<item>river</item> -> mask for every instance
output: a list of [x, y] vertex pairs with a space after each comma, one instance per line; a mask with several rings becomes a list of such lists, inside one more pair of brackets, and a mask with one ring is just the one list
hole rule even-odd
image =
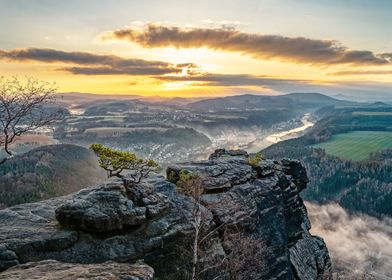
[[268, 135], [265, 137], [252, 142], [248, 146], [245, 150], [250, 153], [255, 153], [260, 151], [266, 148], [271, 145], [282, 141], [299, 137], [303, 135], [304, 131], [313, 126], [314, 124], [310, 113], [306, 113], [301, 119], [301, 126], [278, 132], [274, 132], [273, 134]]

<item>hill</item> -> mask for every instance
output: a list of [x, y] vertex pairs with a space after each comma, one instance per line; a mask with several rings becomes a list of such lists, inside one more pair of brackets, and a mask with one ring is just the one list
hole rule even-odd
[[103, 104], [107, 102], [111, 102], [121, 100], [125, 102], [130, 101], [136, 101], [143, 102], [148, 104], [167, 105], [182, 105], [202, 99], [200, 98], [188, 98], [174, 97], [146, 96], [137, 95], [121, 94], [100, 94], [92, 93], [70, 92], [65, 92], [63, 93], [59, 93], [57, 102], [62, 105], [66, 108], [84, 108], [90, 105], [95, 104]]
[[334, 98], [324, 95], [320, 93], [289, 93], [289, 94], [278, 96], [278, 98], [285, 99], [287, 98], [292, 100], [300, 104], [313, 104], [317, 106], [333, 105], [352, 103], [352, 102], [347, 101]]
[[262, 109], [266, 110], [287, 109], [294, 108], [298, 110], [315, 110], [322, 107], [334, 105], [342, 105], [353, 104], [353, 102], [340, 100], [318, 93], [290, 93], [290, 94], [275, 96], [257, 95], [245, 94], [247, 95], [230, 96], [226, 97], [203, 100], [191, 103], [186, 106], [191, 109], [205, 111], [213, 111], [232, 110], [236, 109], [240, 110], [247, 109]]
[[87, 149], [79, 146], [71, 145], [51, 145], [49, 146], [43, 146], [32, 150], [24, 154], [16, 156], [0, 166], [0, 207], [9, 206], [22, 203], [33, 202], [71, 193], [89, 185], [92, 185], [104, 179], [106, 174], [99, 168], [95, 155]]

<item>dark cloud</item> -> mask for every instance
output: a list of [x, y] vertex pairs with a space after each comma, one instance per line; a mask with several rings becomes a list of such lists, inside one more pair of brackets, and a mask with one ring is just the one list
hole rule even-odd
[[58, 68], [61, 70], [75, 74], [92, 75], [110, 75], [114, 74], [133, 75], [152, 75], [173, 74], [182, 72], [185, 68], [186, 71], [193, 71], [199, 67], [192, 63], [185, 63], [176, 65], [160, 61], [150, 61], [139, 59], [132, 59], [111, 55], [103, 55], [84, 52], [67, 52], [59, 50], [49, 49], [42, 49], [28, 48], [26, 49], [17, 49], [8, 51], [0, 50], [0, 59], [19, 62], [32, 61], [47, 63], [63, 63], [77, 65], [77, 66]]
[[157, 68], [151, 67], [123, 67], [119, 68], [109, 67], [65, 67], [61, 68], [58, 68], [58, 70], [69, 72], [73, 74], [88, 75], [159, 75], [177, 73], [182, 71], [182, 69], [172, 68], [165, 68], [161, 67]]
[[241, 32], [232, 28], [184, 28], [173, 26], [154, 24], [146, 24], [143, 29], [133, 28], [127, 28], [105, 33], [101, 38], [108, 39], [126, 40], [137, 43], [145, 47], [163, 47], [170, 46], [182, 48], [207, 47], [216, 50], [232, 51], [239, 52], [250, 55], [258, 59], [278, 59], [288, 61], [311, 64], [356, 64], [358, 65], [387, 64], [391, 58], [386, 53], [385, 56], [375, 54], [369, 51], [355, 50], [350, 50], [333, 40], [318, 40], [301, 37], [286, 37], [278, 35], [268, 35], [247, 33]]
[[237, 86], [258, 86], [263, 87], [270, 88], [278, 86], [295, 86], [301, 84], [306, 84], [310, 81], [300, 80], [280, 79], [263, 76], [258, 76], [243, 74], [225, 74], [205, 73], [207, 74], [202, 74], [190, 76], [174, 76], [170, 75], [166, 76], [158, 76], [154, 78], [160, 81], [173, 82], [194, 82], [197, 84], [204, 86], [220, 86], [224, 87]]
[[382, 58], [386, 59], [390, 61], [392, 61], [392, 53], [384, 53], [379, 56], [384, 57]]

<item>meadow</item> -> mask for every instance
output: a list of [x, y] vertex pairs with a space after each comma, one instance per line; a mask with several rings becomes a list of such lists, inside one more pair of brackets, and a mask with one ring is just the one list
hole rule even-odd
[[356, 161], [365, 160], [368, 158], [371, 153], [379, 151], [388, 148], [392, 148], [392, 132], [382, 131], [355, 131], [353, 132], [345, 133], [333, 135], [330, 140], [319, 144], [313, 145], [314, 148], [321, 148], [325, 150], [327, 154], [328, 154], [342, 158]]

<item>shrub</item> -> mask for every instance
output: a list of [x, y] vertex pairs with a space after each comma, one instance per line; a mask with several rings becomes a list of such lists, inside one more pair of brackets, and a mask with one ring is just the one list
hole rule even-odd
[[250, 164], [252, 166], [258, 166], [263, 158], [260, 152], [253, 155], [249, 156], [248, 160], [248, 164]]

